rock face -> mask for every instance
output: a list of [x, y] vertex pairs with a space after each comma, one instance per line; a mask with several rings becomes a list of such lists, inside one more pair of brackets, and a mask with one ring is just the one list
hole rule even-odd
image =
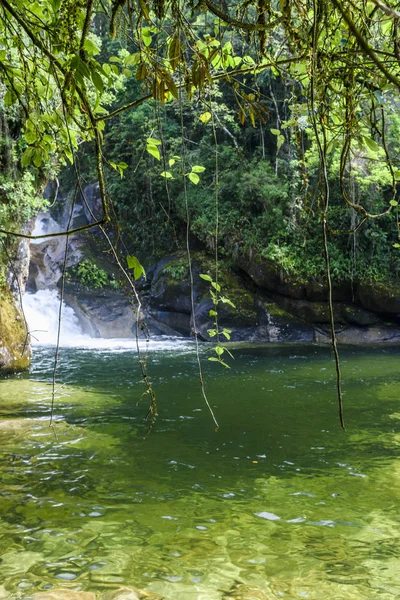
[[30, 346], [26, 336], [26, 330], [25, 325], [18, 301], [14, 298], [8, 289], [4, 289], [0, 301], [0, 373], [8, 373], [25, 370], [29, 368], [30, 360]]
[[[29, 368], [31, 351], [23, 314], [21, 307], [21, 299], [25, 289], [28, 274], [29, 262], [29, 250], [27, 240], [22, 240], [9, 251], [10, 260], [6, 272], [6, 281], [0, 289], [0, 373], [6, 373], [25, 370]], [[25, 229], [25, 233], [30, 230], [29, 222]]]

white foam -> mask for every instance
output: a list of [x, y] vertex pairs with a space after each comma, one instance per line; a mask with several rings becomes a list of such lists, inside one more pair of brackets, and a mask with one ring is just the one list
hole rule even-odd
[[[31, 337], [31, 345], [52, 346], [57, 345], [57, 340], [60, 311], [60, 298], [57, 290], [40, 290], [34, 294], [25, 294], [23, 298], [23, 306]], [[62, 302], [61, 310], [60, 347], [70, 347], [124, 351], [130, 349], [137, 350], [136, 339], [114, 338], [109, 339], [101, 338], [95, 338], [83, 333], [77, 316], [73, 309]], [[140, 339], [139, 346], [142, 351], [166, 351], [171, 350], [192, 351], [194, 347], [193, 342], [186, 339], [177, 338], [166, 336], [152, 336], [150, 340]]]

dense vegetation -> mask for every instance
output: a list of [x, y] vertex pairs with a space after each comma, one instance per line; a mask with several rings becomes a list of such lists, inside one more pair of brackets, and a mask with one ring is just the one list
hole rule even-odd
[[[212, 253], [215, 248], [215, 182], [217, 169], [219, 202], [219, 255], [234, 260], [243, 253], [256, 253], [275, 262], [289, 274], [302, 278], [324, 278], [325, 268], [320, 231], [321, 207], [318, 197], [318, 158], [313, 133], [305, 116], [298, 140], [291, 125], [282, 130], [282, 142], [275, 133], [279, 124], [292, 122], [291, 97], [294, 81], [284, 82], [270, 73], [263, 73], [245, 89], [250, 93], [255, 86], [263, 106], [262, 121], [239, 123], [236, 101], [229, 84], [214, 85], [212, 105], [214, 119], [202, 123], [203, 105], [181, 111], [179, 105], [168, 105], [159, 110], [155, 104], [149, 103], [141, 106], [131, 113], [125, 112], [110, 121], [105, 132], [106, 155], [111, 162], [123, 161], [128, 167], [121, 178], [118, 172], [109, 175], [109, 188], [126, 243], [142, 256], [159, 256], [184, 245], [186, 222], [186, 197], [189, 207], [191, 233]], [[380, 281], [398, 279], [400, 266], [397, 215], [391, 211], [383, 219], [369, 219], [353, 233], [361, 219], [353, 208], [343, 203], [339, 179], [339, 150], [331, 156], [329, 168], [331, 199], [328, 211], [329, 241], [332, 274], [336, 280], [362, 279]], [[390, 180], [372, 139], [368, 140], [371, 148], [365, 145], [354, 159], [353, 172], [347, 176], [354, 201], [363, 203], [371, 212], [384, 212], [390, 204], [392, 190]], [[199, 183], [183, 189], [180, 157], [182, 153], [181, 115], [183, 119], [185, 153], [188, 164], [204, 166]], [[398, 135], [400, 124], [394, 99], [387, 126], [388, 143], [396, 161], [400, 150]], [[81, 153], [81, 168], [88, 182], [96, 179], [90, 146]], [[128, 82], [117, 96], [120, 103], [132, 102], [140, 96], [140, 86], [135, 82]], [[146, 152], [146, 138], [160, 138], [161, 161]], [[172, 176], [166, 181], [159, 173], [170, 159], [176, 163], [166, 169]], [[67, 188], [73, 179], [64, 170], [63, 181]], [[298, 142], [304, 151], [304, 157], [299, 156]]]
[[[397, 10], [377, 2], [350, 4], [293, 1], [279, 7], [267, 2], [228, 4], [218, 8], [210, 2], [195, 6], [144, 2], [81, 3], [71, 0], [60, 2], [39, 0], [30, 7], [1, 1], [2, 158], [0, 228], [16, 231], [40, 204], [37, 188], [66, 164], [61, 181], [75, 194], [78, 162], [82, 182], [100, 180], [105, 223], [116, 217], [123, 225], [123, 238], [135, 254], [156, 256], [183, 245], [188, 215], [192, 234], [213, 252], [219, 236], [220, 254], [233, 259], [245, 252], [256, 253], [277, 263], [284, 271], [301, 278], [324, 277], [326, 262], [323, 255], [320, 224], [327, 216], [327, 241], [334, 279], [397, 279], [399, 264], [396, 182], [399, 164], [398, 74]], [[385, 213], [383, 218], [364, 218]]]

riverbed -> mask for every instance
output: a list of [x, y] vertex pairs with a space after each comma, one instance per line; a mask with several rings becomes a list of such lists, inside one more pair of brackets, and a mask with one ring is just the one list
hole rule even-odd
[[148, 357], [148, 371], [157, 396], [159, 415], [152, 431], [147, 436], [147, 404], [134, 347], [60, 349], [54, 430], [49, 424], [54, 347], [35, 347], [31, 374], [0, 380], [0, 518], [0, 598], [29, 598], [39, 591], [63, 588], [101, 593], [123, 586], [141, 588], [170, 600], [222, 600], [226, 598], [364, 600], [375, 598], [390, 600], [400, 597], [400, 432], [400, 347], [341, 349], [346, 429], [340, 429], [335, 391], [335, 373], [330, 348], [311, 345], [237, 346], [230, 370], [208, 361], [207, 347], [201, 350], [207, 394], [220, 426], [217, 432], [200, 392], [194, 347], [190, 342], [152, 344]]

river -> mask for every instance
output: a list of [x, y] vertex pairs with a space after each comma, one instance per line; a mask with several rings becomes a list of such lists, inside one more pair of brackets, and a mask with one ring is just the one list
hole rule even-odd
[[152, 432], [146, 437], [146, 398], [138, 404], [143, 388], [133, 347], [60, 349], [55, 434], [49, 425], [53, 347], [35, 346], [31, 374], [0, 380], [0, 481], [0, 598], [27, 598], [41, 590], [60, 588], [92, 591], [98, 594], [122, 586], [143, 588], [168, 600], [220, 600], [227, 598], [347, 600], [400, 598], [400, 447], [399, 442], [400, 394], [399, 347], [342, 349], [346, 433], [339, 428], [335, 392], [334, 367], [329, 347], [238, 345], [229, 370], [207, 361], [207, 349], [202, 349], [207, 392], [221, 427], [217, 433], [200, 394], [193, 344], [182, 342], [154, 342], [149, 350], [148, 371], [158, 398], [159, 416]]

